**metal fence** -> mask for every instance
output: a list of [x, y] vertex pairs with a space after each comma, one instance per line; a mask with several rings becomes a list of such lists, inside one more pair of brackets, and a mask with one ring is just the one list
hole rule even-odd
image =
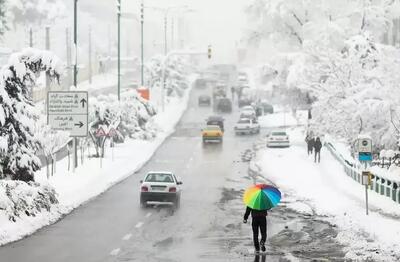
[[[368, 188], [373, 191], [380, 195], [385, 196], [400, 204], [400, 190], [399, 186], [400, 184], [400, 180], [391, 180], [381, 176], [372, 173], [372, 177], [371, 184]], [[358, 168], [356, 164], [351, 162], [343, 157], [335, 148], [331, 143], [325, 143], [325, 147], [329, 150], [336, 160], [343, 166], [345, 173], [355, 181], [362, 185], [362, 177], [361, 173], [362, 171]]]

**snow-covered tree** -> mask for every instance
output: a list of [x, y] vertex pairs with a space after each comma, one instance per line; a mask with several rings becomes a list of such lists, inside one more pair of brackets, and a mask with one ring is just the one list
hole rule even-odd
[[40, 146], [39, 142], [34, 136], [34, 121], [38, 116], [30, 97], [28, 86], [34, 84], [37, 76], [40, 72], [45, 72], [53, 79], [58, 79], [60, 70], [59, 69], [60, 64], [57, 58], [49, 52], [31, 49], [27, 49], [21, 52], [13, 54], [10, 58], [8, 65], [4, 66], [0, 73], [0, 148], [1, 152], [0, 161], [0, 178], [6, 178], [7, 177], [16, 180], [28, 181], [33, 180], [34, 172], [40, 168], [40, 161], [35, 155], [35, 150]]
[[[183, 91], [188, 87], [187, 70], [186, 70], [188, 63], [186, 59], [181, 57], [176, 56], [170, 58], [166, 66], [166, 74], [165, 72], [167, 86], [166, 89], [166, 96], [177, 96], [179, 97], [183, 95]], [[155, 89], [160, 88], [161, 84], [162, 72], [162, 67], [161, 65], [163, 58], [162, 56], [157, 56], [152, 58], [146, 66], [146, 79], [148, 79], [148, 86]]]
[[65, 14], [65, 3], [61, 0], [14, 0], [9, 3], [11, 13], [13, 14], [14, 25], [18, 24], [31, 25], [38, 25], [44, 22], [48, 23], [49, 22]]

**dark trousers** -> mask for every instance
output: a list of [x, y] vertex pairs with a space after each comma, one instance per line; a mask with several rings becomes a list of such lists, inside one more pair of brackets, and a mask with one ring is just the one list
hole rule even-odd
[[259, 244], [259, 240], [258, 235], [259, 237], [259, 230], [261, 233], [261, 240], [264, 244], [266, 242], [267, 232], [267, 228], [266, 217], [264, 216], [260, 216], [262, 217], [253, 217], [252, 220], [252, 224], [253, 236], [254, 246], [256, 250], [259, 250], [260, 246]]
[[320, 160], [320, 151], [315, 150], [315, 162], [317, 162], [317, 159], [319, 164]]
[[308, 155], [312, 154], [310, 155], [312, 155], [313, 151], [313, 147], [312, 146], [308, 146], [307, 151], [308, 151]]

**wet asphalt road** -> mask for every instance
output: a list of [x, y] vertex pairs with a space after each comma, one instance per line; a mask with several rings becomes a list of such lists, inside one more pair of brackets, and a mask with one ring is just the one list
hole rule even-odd
[[[242, 224], [244, 208], [241, 202], [241, 196], [245, 187], [255, 181], [263, 180], [259, 173], [249, 171], [248, 161], [255, 153], [254, 149], [264, 145], [261, 138], [267, 132], [263, 129], [260, 136], [234, 136], [233, 125], [238, 116], [237, 107], [232, 114], [225, 115], [226, 130], [223, 144], [202, 145], [200, 134], [205, 118], [212, 114], [212, 108], [198, 108], [197, 97], [200, 93], [207, 93], [209, 90], [194, 90], [192, 94], [190, 104], [176, 131], [159, 149], [150, 161], [138, 172], [88, 203], [78, 208], [59, 222], [41, 230], [25, 239], [0, 248], [0, 261], [60, 262], [123, 261], [273, 261], [290, 261], [295, 257], [301, 261], [316, 259], [342, 260], [343, 256], [342, 247], [335, 242], [335, 228], [311, 215], [302, 215], [285, 207], [285, 202], [271, 213], [268, 222], [268, 253], [260, 257], [252, 255], [251, 226]], [[175, 172], [184, 182], [180, 209], [176, 210], [167, 205], [154, 206], [144, 209], [139, 208], [139, 182], [149, 170], [166, 170]]]

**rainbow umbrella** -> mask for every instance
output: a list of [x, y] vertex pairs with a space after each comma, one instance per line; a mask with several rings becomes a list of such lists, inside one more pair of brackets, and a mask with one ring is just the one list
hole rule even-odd
[[251, 187], [246, 190], [243, 197], [243, 200], [246, 205], [247, 206], [253, 209], [260, 210], [267, 210], [277, 206], [281, 199], [281, 192], [275, 187], [269, 185], [263, 184], [258, 184]]

